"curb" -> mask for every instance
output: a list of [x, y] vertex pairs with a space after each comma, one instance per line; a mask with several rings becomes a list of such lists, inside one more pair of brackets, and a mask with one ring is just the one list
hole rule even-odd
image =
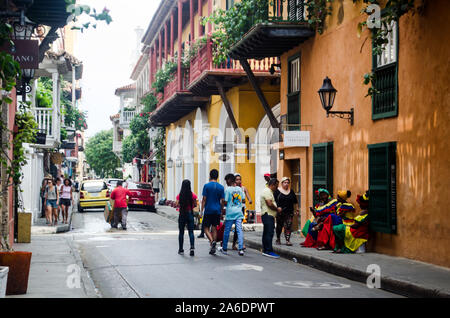
[[[366, 283], [369, 273], [355, 268], [325, 260], [318, 257], [303, 254], [293, 251], [288, 251], [275, 246], [273, 246], [274, 251], [282, 257], [291, 260], [295, 257], [299, 264], [303, 264], [328, 273], [362, 283]], [[404, 296], [414, 298], [450, 298], [450, 293], [443, 291], [434, 289], [391, 277], [381, 275], [381, 289], [390, 292]], [[258, 250], [262, 249], [262, 244], [252, 239], [244, 238], [246, 246]]]
[[80, 254], [78, 250], [74, 245], [73, 239], [66, 238], [66, 241], [69, 246], [79, 268], [80, 268], [81, 272], [81, 278], [83, 289], [85, 293], [88, 298], [102, 298], [101, 294], [95, 286], [95, 285], [91, 277], [88, 272], [84, 266], [84, 264]]

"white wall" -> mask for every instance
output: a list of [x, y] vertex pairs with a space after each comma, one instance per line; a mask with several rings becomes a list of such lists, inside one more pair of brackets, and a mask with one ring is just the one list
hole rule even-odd
[[24, 146], [28, 153], [27, 157], [28, 163], [22, 168], [23, 176], [21, 188], [23, 192], [19, 194], [19, 198], [21, 198], [25, 212], [29, 212], [33, 213], [33, 222], [37, 221], [41, 214], [41, 208], [40, 189], [44, 176], [43, 160], [44, 160], [42, 153], [36, 153], [34, 149], [25, 144]]

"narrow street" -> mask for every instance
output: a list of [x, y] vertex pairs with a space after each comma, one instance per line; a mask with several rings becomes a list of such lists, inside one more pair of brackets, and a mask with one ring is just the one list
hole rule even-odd
[[[361, 298], [396, 297], [396, 295], [380, 290], [369, 289], [363, 284], [338, 277], [283, 259], [271, 259], [263, 257], [257, 250], [247, 249], [246, 255], [242, 257], [232, 251], [226, 256], [219, 253], [215, 256], [208, 255], [209, 245], [206, 239], [196, 239], [196, 257], [190, 257], [187, 253], [183, 256], [177, 255], [178, 231], [176, 222], [153, 213], [134, 211], [130, 211], [127, 233], [121, 230], [111, 230], [104, 220], [102, 211], [93, 210], [85, 213], [74, 213], [73, 218], [73, 231], [66, 234], [73, 237], [74, 245], [78, 248], [84, 265], [102, 297], [209, 298], [257, 298], [340, 297]], [[185, 238], [185, 251], [189, 245], [187, 232]]]

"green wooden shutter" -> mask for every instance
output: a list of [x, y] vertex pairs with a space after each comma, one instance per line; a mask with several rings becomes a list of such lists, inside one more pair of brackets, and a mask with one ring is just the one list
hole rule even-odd
[[330, 143], [325, 143], [313, 145], [313, 198], [314, 206], [317, 202], [315, 192], [317, 190], [320, 188], [324, 188], [328, 190], [333, 197], [333, 142], [328, 142]]
[[287, 115], [288, 130], [292, 131], [293, 130], [300, 130], [301, 117], [300, 108], [300, 94], [298, 91], [297, 93], [289, 94], [288, 97], [288, 111]]
[[373, 84], [374, 88], [379, 92], [372, 95], [372, 119], [374, 120], [398, 116], [398, 52], [399, 42], [398, 21], [395, 28], [396, 36], [395, 47], [396, 45], [396, 61], [390, 64], [379, 66], [377, 60], [377, 55], [372, 52], [372, 60], [373, 70], [375, 77]]
[[372, 145], [368, 145], [369, 153], [369, 210], [370, 226], [373, 231], [393, 234], [397, 231], [396, 208], [396, 142], [390, 142]]

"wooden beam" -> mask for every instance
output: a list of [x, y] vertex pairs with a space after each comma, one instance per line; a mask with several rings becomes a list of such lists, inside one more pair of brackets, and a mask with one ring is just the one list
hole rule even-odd
[[175, 11], [173, 11], [171, 15], [170, 24], [170, 30], [171, 28], [170, 35], [170, 54], [173, 59], [174, 51], [174, 29]]
[[199, 22], [199, 26], [198, 33], [199, 37], [203, 36], [203, 30], [201, 20], [202, 22], [203, 8], [203, 2], [202, 0], [198, 0], [198, 8]]
[[[190, 22], [190, 26], [191, 42], [193, 43], [195, 40], [195, 32], [194, 15], [194, 0], [190, 0], [189, 3]], [[191, 46], [191, 43], [190, 44]]]
[[250, 83], [255, 91], [268, 117], [272, 127], [274, 128], [278, 128], [279, 130], [279, 123], [275, 117], [258, 83], [246, 59], [240, 59], [240, 62], [246, 73]]
[[233, 113], [231, 104], [228, 99], [225, 92], [221, 82], [220, 81], [216, 79], [215, 81], [220, 95], [223, 102], [229, 118], [231, 122], [233, 128], [238, 138], [238, 143], [241, 143], [242, 139], [242, 137], [237, 124], [235, 117]]
[[182, 86], [181, 66], [182, 50], [182, 14], [183, 4], [182, 0], [178, 0], [178, 63], [177, 67], [178, 81], [178, 91], [180, 91]]

